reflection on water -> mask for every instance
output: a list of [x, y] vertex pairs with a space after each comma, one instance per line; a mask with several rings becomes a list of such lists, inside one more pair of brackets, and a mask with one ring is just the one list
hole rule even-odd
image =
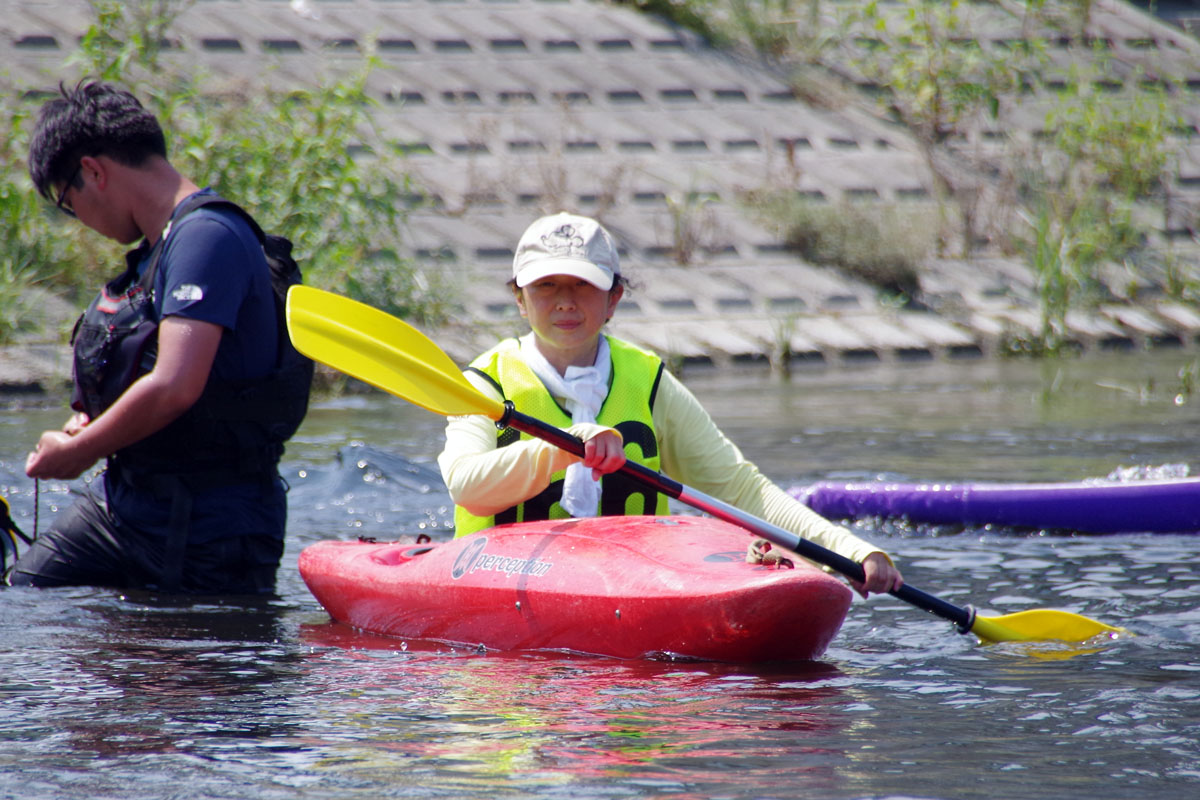
[[[429, 532], [436, 540], [450, 536], [451, 507], [435, 471], [441, 419], [375, 395], [319, 404], [286, 454], [292, 517], [277, 599], [193, 603], [93, 589], [0, 590], [0, 794], [32, 798], [672, 797], [1193, 798], [1200, 789], [1200, 570], [1193, 536], [1085, 536], [1022, 534], [996, 529], [932, 529], [891, 521], [857, 527], [897, 555], [912, 584], [990, 615], [1043, 607], [1062, 608], [1130, 628], [1137, 636], [1083, 646], [1010, 643], [982, 647], [947, 624], [888, 596], [856, 603], [823, 662], [756, 667], [496, 653], [369, 636], [329, 622], [297, 576], [295, 561], [301, 547], [319, 539]], [[691, 381], [730, 436], [784, 486], [822, 479], [888, 477], [912, 480], [1075, 480], [1124, 470], [1195, 464], [1197, 400], [1176, 404], [1172, 377], [1192, 357], [1183, 353], [1052, 365], [938, 365], [796, 375], [788, 385], [754, 376]], [[25, 530], [32, 530], [33, 491], [19, 467], [38, 430], [62, 422], [59, 410], [0, 411], [0, 487]], [[42, 484], [39, 508], [43, 528], [78, 483]]]
[[[765, 764], [785, 751], [800, 755], [815, 742], [823, 744], [840, 735], [850, 720], [832, 711], [842, 692], [825, 682], [838, 671], [825, 664], [802, 665], [779, 673], [748, 673], [717, 665], [635, 662], [542, 656], [442, 657], [434, 661], [422, 656], [381, 660], [359, 653], [329, 650], [313, 674], [326, 681], [330, 729], [324, 735], [341, 754], [337, 769], [353, 774], [372, 767], [375, 742], [389, 739], [419, 719], [454, 735], [411, 740], [405, 747], [406, 755], [422, 762], [413, 768], [453, 774], [450, 780], [481, 784], [503, 777], [527, 788], [622, 779], [630, 786], [689, 788], [697, 796], [705, 796], [704, 785], [721, 783], [730, 763], [761, 760]], [[833, 785], [838, 760], [825, 754], [801, 769], [822, 785]]]

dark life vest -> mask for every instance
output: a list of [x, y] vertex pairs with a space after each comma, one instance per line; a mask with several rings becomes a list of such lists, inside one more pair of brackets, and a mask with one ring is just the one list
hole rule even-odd
[[[306, 414], [314, 364], [295, 350], [286, 331], [284, 311], [287, 289], [301, 282], [300, 269], [291, 255], [292, 245], [287, 238], [265, 234], [255, 220], [239, 206], [212, 193], [199, 193], [184, 200], [171, 216], [174, 221], [201, 207], [227, 208], [240, 214], [261, 242], [270, 271], [277, 316], [278, 347], [276, 364], [269, 374], [259, 379], [236, 381], [221, 380], [211, 374], [200, 398], [191, 408], [164, 428], [109, 457], [122, 469], [135, 472], [191, 474], [260, 474], [274, 468], [283, 452], [283, 443], [293, 435]], [[125, 255], [126, 271], [107, 284], [78, 320], [71, 339], [74, 351], [74, 388], [72, 407], [95, 418], [112, 404], [136, 379], [152, 369], [156, 358], [159, 315], [154, 303], [154, 279], [168, 235], [164, 234], [151, 248], [145, 242]], [[137, 276], [137, 267], [145, 258], [149, 261], [140, 280]]]

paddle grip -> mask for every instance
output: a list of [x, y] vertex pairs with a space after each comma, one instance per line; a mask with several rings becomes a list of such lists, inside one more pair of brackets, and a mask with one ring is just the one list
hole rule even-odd
[[584, 456], [584, 441], [570, 433], [536, 418], [517, 411], [511, 400], [504, 400], [505, 412], [495, 422], [496, 427], [501, 430], [510, 427], [548, 442], [559, 448], [580, 457]]
[[[688, 487], [639, 463], [627, 460], [620, 470], [644, 485], [722, 520], [735, 524], [813, 562], [824, 565], [856, 581], [863, 582], [865, 575], [861, 564], [786, 530], [740, 510], [725, 502]], [[584, 441], [566, 431], [516, 410], [511, 401], [505, 401], [505, 412], [495, 423], [499, 429], [510, 427], [541, 439], [578, 456], [584, 454]], [[890, 594], [915, 606], [955, 623], [961, 633], [968, 633], [974, 621], [974, 609], [959, 607], [905, 583]]]
[[[541, 439], [580, 457], [584, 456], [584, 442], [572, 434], [537, 418], [529, 416], [516, 410], [511, 401], [505, 400], [505, 413], [495, 423], [498, 429], [509, 427]], [[675, 499], [680, 499], [684, 494], [684, 486], [659, 472], [652, 470], [637, 462], [627, 460], [619, 471], [631, 477], [642, 485]], [[745, 527], [742, 522], [727, 519]], [[719, 513], [713, 512], [714, 516], [722, 517]], [[709, 508], [700, 508], [707, 512]], [[685, 497], [683, 502], [689, 502]]]

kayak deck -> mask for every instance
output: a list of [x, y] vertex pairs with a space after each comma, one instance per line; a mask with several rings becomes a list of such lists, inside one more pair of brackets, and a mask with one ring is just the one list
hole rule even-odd
[[373, 633], [505, 650], [556, 650], [626, 658], [669, 657], [741, 662], [814, 659], [820, 656], [839, 629], [851, 602], [851, 592], [842, 581], [802, 562], [791, 570], [746, 563], [745, 552], [750, 540], [745, 531], [726, 522], [702, 517], [634, 517], [562, 520], [504, 525], [441, 544], [384, 543], [323, 541], [306, 548], [299, 557], [300, 573], [316, 598], [334, 619]]

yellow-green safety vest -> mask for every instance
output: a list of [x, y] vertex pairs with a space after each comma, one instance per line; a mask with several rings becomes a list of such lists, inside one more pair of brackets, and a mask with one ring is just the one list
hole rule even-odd
[[[660, 454], [652, 417], [652, 409], [663, 368], [662, 360], [652, 353], [612, 337], [607, 337], [612, 363], [609, 392], [597, 416], [597, 423], [614, 428], [622, 435], [627, 458], [656, 471], [660, 469]], [[557, 402], [519, 354], [520, 344], [516, 339], [507, 339], [475, 359], [468, 368], [486, 378], [523, 413], [563, 428], [572, 425], [570, 413]], [[455, 512], [456, 538], [503, 523], [564, 518], [571, 516], [560, 505], [565, 470], [554, 473], [547, 488], [538, 494], [490, 517], [478, 517], [457, 505]], [[664, 515], [668, 513], [667, 497], [642, 486], [619, 471], [602, 476], [598, 514], [602, 516], [645, 514]], [[497, 447], [506, 446], [529, 436], [511, 429], [498, 431]]]

